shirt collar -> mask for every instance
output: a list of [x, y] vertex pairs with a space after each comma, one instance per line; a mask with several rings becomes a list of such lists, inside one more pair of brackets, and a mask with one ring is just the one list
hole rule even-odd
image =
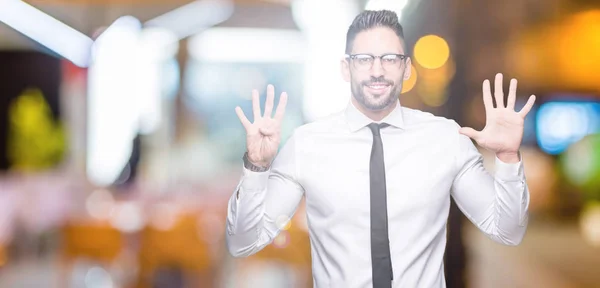
[[350, 128], [351, 132], [355, 132], [371, 123], [375, 122], [380, 123], [386, 123], [397, 128], [404, 128], [404, 120], [402, 111], [402, 107], [399, 100], [396, 101], [396, 106], [389, 115], [380, 121], [374, 121], [368, 117], [358, 110], [354, 104], [350, 101], [346, 108], [345, 113], [346, 120]]

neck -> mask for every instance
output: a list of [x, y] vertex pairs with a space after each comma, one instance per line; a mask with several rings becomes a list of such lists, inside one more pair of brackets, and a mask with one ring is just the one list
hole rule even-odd
[[357, 109], [369, 118], [374, 121], [380, 121], [390, 114], [393, 111], [397, 104], [396, 101], [393, 102], [382, 110], [371, 110], [366, 108], [362, 105], [356, 101], [356, 100], [353, 96], [351, 100], [351, 101]]

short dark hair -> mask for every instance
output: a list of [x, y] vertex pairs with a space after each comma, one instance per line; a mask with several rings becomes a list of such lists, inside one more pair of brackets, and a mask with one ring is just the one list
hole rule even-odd
[[399, 22], [397, 14], [395, 12], [387, 10], [379, 10], [375, 11], [371, 10], [365, 10], [355, 17], [347, 32], [346, 39], [346, 54], [350, 54], [357, 34], [363, 31], [378, 27], [387, 27], [393, 30], [399, 38], [405, 47], [403, 28]]

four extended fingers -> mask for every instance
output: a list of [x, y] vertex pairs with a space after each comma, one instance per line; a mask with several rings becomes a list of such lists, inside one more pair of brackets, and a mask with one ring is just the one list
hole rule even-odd
[[[265, 106], [265, 111], [263, 116], [261, 116], [260, 102], [260, 98], [259, 93], [257, 89], [252, 89], [252, 102], [254, 121], [262, 117], [267, 118], [271, 118], [271, 116], [274, 104], [274, 86], [270, 84], [267, 87], [267, 94]], [[274, 119], [281, 122], [285, 113], [287, 102], [287, 98], [288, 96], [286, 92], [283, 92], [280, 97], [280, 99], [275, 114]], [[235, 110], [238, 117], [243, 126], [247, 129], [252, 125], [252, 122], [248, 120], [243, 111], [238, 105]]]

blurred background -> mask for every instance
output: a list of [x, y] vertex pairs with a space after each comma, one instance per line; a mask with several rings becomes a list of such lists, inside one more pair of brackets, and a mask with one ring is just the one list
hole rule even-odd
[[[227, 202], [241, 176], [246, 134], [233, 109], [238, 105], [251, 116], [251, 89], [256, 88], [264, 95], [268, 82], [290, 95], [283, 130], [283, 143], [296, 127], [344, 108], [350, 98], [349, 87], [339, 75], [339, 61], [344, 53], [345, 33], [353, 18], [364, 9], [392, 9], [400, 14], [413, 64], [411, 78], [405, 82], [400, 100], [406, 106], [451, 118], [463, 125], [481, 129], [486, 124], [480, 84], [502, 71], [507, 92], [509, 78], [519, 79], [517, 110], [532, 93], [537, 96], [536, 105], [527, 118], [522, 153], [531, 194], [529, 231], [520, 247], [504, 247], [486, 238], [453, 206], [449, 219], [448, 247], [445, 262], [448, 287], [600, 287], [600, 45], [600, 2], [596, 0], [516, 0], [494, 1], [443, 0], [121, 0], [0, 0], [0, 287], [73, 287], [106, 288], [151, 287], [312, 287], [309, 245], [303, 204], [275, 241], [256, 255], [242, 259], [231, 258], [223, 246]], [[489, 168], [493, 169], [493, 156], [482, 150]]]

